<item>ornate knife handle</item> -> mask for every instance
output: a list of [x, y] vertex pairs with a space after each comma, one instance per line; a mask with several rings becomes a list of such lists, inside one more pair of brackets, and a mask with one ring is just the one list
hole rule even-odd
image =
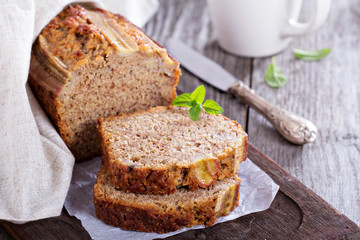
[[315, 125], [311, 122], [288, 111], [282, 109], [270, 103], [263, 98], [258, 95], [251, 89], [240, 81], [238, 81], [230, 88], [230, 92], [238, 98], [245, 103], [249, 105], [259, 113], [269, 120], [282, 136], [292, 143], [301, 145], [306, 143], [313, 142], [316, 137], [317, 129]]

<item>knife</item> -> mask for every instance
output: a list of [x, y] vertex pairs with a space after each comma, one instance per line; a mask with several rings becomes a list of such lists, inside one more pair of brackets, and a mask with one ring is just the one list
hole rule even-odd
[[169, 38], [166, 42], [165, 45], [172, 55], [180, 61], [181, 65], [207, 83], [223, 91], [227, 91], [229, 92], [264, 116], [277, 130], [279, 133], [289, 141], [295, 144], [301, 145], [307, 143], [312, 142], [316, 139], [317, 129], [315, 125], [310, 121], [303, 118], [270, 103], [266, 100], [258, 95], [241, 81], [237, 79], [229, 73], [218, 64], [202, 55], [177, 39], [173, 38]]

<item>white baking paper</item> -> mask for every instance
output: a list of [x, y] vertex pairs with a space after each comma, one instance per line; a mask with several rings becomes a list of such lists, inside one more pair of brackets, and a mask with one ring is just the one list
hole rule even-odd
[[[98, 157], [90, 161], [75, 164], [73, 175], [69, 191], [65, 202], [65, 206], [69, 214], [76, 217], [81, 220], [82, 224], [93, 239], [132, 239], [143, 240], [157, 238], [163, 238], [193, 229], [205, 228], [202, 226], [195, 226], [190, 228], [186, 228], [173, 232], [165, 234], [147, 233], [131, 231], [127, 231], [107, 225], [97, 218], [95, 214], [95, 208], [93, 202], [93, 187], [96, 182], [96, 176], [102, 160]], [[238, 172], [241, 179], [239, 206], [232, 212], [228, 216], [220, 217], [216, 223], [232, 220], [244, 215], [265, 210], [269, 208], [278, 191], [279, 187], [266, 173], [259, 168], [249, 159], [241, 163]]]

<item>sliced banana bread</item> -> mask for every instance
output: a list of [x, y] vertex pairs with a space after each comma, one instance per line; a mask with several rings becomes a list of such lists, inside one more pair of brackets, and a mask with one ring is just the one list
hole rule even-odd
[[205, 188], [214, 184], [218, 179], [223, 180], [237, 173], [240, 162], [246, 159], [247, 153], [247, 136], [239, 124], [221, 115], [210, 115], [203, 111], [197, 121], [190, 120], [189, 109], [169, 106], [152, 108], [145, 111], [139, 111], [132, 114], [122, 114], [118, 116], [98, 120], [98, 130], [102, 152], [102, 161], [107, 170], [113, 185], [119, 189], [128, 192], [164, 195], [175, 192], [179, 187], [186, 187], [193, 191], [199, 187]]
[[61, 136], [74, 155], [77, 161], [84, 160], [100, 154], [100, 150], [96, 135], [96, 118], [126, 113], [147, 109], [149, 106], [170, 105], [176, 95], [176, 87], [180, 74], [179, 63], [167, 53], [164, 48], [152, 40], [139, 29], [123, 17], [100, 9], [87, 10], [79, 6], [69, 6], [56, 16], [42, 31], [33, 46], [31, 59], [29, 83], [38, 100], [56, 126]]
[[205, 189], [198, 189], [195, 191], [190, 191], [182, 189], [172, 194], [162, 196], [158, 195], [149, 195], [132, 193], [128, 193], [116, 189], [110, 182], [109, 177], [104, 167], [101, 167], [97, 177], [97, 182], [94, 188], [94, 203], [97, 217], [107, 224], [122, 228], [128, 230], [163, 233], [177, 230], [183, 227], [189, 227], [195, 225], [204, 225], [209, 226], [215, 223], [217, 217], [226, 215], [238, 205], [240, 181], [237, 177], [227, 179], [223, 181], [219, 181], [214, 185]]

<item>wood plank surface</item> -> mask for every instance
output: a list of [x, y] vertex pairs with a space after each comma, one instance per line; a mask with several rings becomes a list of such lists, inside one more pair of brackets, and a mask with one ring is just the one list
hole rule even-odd
[[[288, 49], [276, 56], [276, 61], [288, 78], [287, 82], [281, 89], [271, 89], [264, 82], [264, 75], [271, 58], [254, 59], [252, 78], [252, 88], [258, 93], [270, 101], [302, 116], [314, 122], [318, 129], [317, 140], [312, 144], [297, 146], [289, 143], [276, 133], [266, 120], [250, 109], [248, 131], [250, 141], [308, 187], [318, 194], [336, 208], [360, 225], [360, 78], [360, 10], [360, 1], [346, 0], [343, 1], [332, 1], [332, 6], [326, 23], [316, 32], [295, 40]], [[292, 48], [309, 49], [320, 49], [326, 47], [332, 47], [332, 52], [328, 57], [319, 62], [308, 62], [295, 60], [292, 53]], [[309, 19], [314, 10], [310, 5], [316, 1], [305, 1], [302, 20]]]
[[[319, 132], [315, 143], [302, 146], [293, 145], [284, 140], [264, 118], [230, 95], [222, 92], [202, 82], [192, 74], [183, 69], [183, 75], [179, 83], [179, 88], [188, 93], [200, 84], [204, 84], [207, 90], [207, 97], [215, 100], [224, 107], [226, 116], [241, 123], [249, 135], [249, 139], [260, 151], [250, 149], [250, 157], [258, 160], [269, 174], [277, 173], [286, 175], [274, 175], [277, 182], [291, 178], [278, 168], [271, 173], [262, 152], [274, 160], [283, 168], [339, 211], [328, 210], [339, 218], [340, 224], [330, 227], [333, 231], [327, 230], [327, 236], [318, 238], [329, 239], [338, 239], [338, 235], [355, 232], [356, 227], [344, 215], [348, 217], [358, 225], [360, 224], [360, 70], [360, 2], [356, 0], [332, 1], [332, 7], [326, 23], [316, 32], [294, 40], [288, 49], [276, 56], [276, 61], [288, 78], [287, 82], [281, 89], [273, 89], [264, 84], [264, 75], [271, 58], [250, 59], [232, 55], [220, 49], [216, 41], [207, 11], [206, 0], [160, 0], [160, 9], [144, 28], [145, 32], [163, 45], [168, 37], [176, 37], [221, 65], [228, 71], [254, 89], [259, 94], [268, 100], [313, 121], [318, 128]], [[318, 219], [316, 214], [302, 220], [301, 211], [295, 211], [307, 206], [299, 199], [294, 201], [293, 196], [299, 186], [297, 180], [283, 183], [290, 188], [285, 191], [284, 184], [269, 211], [249, 215], [228, 223], [220, 224], [204, 230], [193, 231], [171, 238], [180, 239], [187, 237], [194, 239], [224, 239], [222, 234], [227, 234], [228, 239], [300, 239], [298, 233], [310, 235], [311, 231], [306, 228], [307, 224], [315, 222], [314, 227], [320, 227], [316, 222], [324, 223], [334, 218], [324, 215]], [[38, 221], [19, 226], [1, 221], [0, 239], [64, 239], [89, 238], [88, 234], [80, 226], [78, 220], [68, 217], [65, 213], [60, 217]], [[333, 52], [321, 62], [307, 62], [295, 60], [290, 49], [295, 47], [305, 49], [318, 49], [331, 46]], [[304, 1], [302, 19], [307, 20], [314, 11], [313, 1]], [[325, 203], [315, 195], [311, 194], [312, 200], [321, 205]], [[264, 227], [273, 224], [276, 228], [265, 232]], [[359, 234], [350, 235], [348, 239], [360, 239]], [[279, 225], [282, 219], [289, 225]], [[318, 228], [318, 232], [322, 233], [326, 230]], [[13, 236], [8, 235], [4, 228]], [[289, 235], [284, 234], [285, 229]]]

